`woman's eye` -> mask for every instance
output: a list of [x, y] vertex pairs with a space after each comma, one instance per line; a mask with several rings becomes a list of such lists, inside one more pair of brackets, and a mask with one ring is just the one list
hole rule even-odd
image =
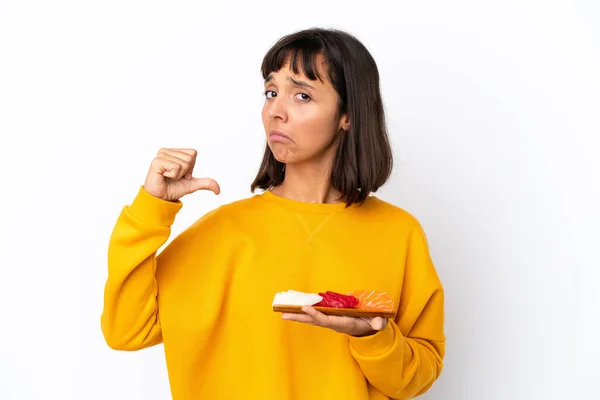
[[300, 100], [305, 101], [311, 100], [310, 96], [304, 93], [300, 93], [295, 96]]
[[271, 98], [276, 97], [276, 92], [275, 92], [271, 90], [266, 90], [264, 93], [267, 99]]

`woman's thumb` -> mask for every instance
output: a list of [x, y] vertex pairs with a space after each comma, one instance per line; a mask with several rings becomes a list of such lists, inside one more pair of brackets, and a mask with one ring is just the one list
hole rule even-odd
[[200, 190], [212, 190], [217, 196], [220, 192], [220, 187], [218, 183], [214, 180], [209, 178], [192, 178], [190, 184], [191, 184], [190, 193]]

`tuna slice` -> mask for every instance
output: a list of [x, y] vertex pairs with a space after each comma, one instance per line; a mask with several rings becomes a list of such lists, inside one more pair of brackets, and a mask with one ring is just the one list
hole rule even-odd
[[326, 291], [328, 292], [318, 294], [324, 299], [319, 302], [315, 306], [335, 308], [355, 308], [359, 302], [357, 298], [351, 295], [345, 295], [337, 293], [330, 291]]

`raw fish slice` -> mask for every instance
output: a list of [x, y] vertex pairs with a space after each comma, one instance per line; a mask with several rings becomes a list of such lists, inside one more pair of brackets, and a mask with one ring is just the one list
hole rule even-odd
[[392, 298], [385, 292], [368, 291], [355, 291], [348, 294], [357, 298], [359, 301], [357, 308], [359, 309], [372, 311], [393, 312], [394, 310], [394, 302]]
[[319, 295], [323, 297], [323, 300], [316, 304], [315, 306], [335, 308], [355, 308], [359, 302], [357, 298], [353, 296], [349, 295], [344, 295], [336, 292], [328, 291], [324, 293], [319, 293]]
[[307, 293], [295, 291], [284, 292], [276, 293], [274, 297], [272, 306], [281, 305], [308, 306], [311, 306], [321, 301], [323, 299], [320, 295], [313, 293]]

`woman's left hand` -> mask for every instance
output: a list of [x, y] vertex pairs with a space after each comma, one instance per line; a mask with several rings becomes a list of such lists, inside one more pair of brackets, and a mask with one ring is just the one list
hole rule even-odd
[[302, 307], [303, 314], [283, 313], [282, 318], [286, 320], [301, 322], [331, 329], [341, 333], [359, 337], [373, 334], [385, 328], [388, 320], [381, 317], [367, 318], [340, 316], [333, 316], [324, 314], [312, 307]]

